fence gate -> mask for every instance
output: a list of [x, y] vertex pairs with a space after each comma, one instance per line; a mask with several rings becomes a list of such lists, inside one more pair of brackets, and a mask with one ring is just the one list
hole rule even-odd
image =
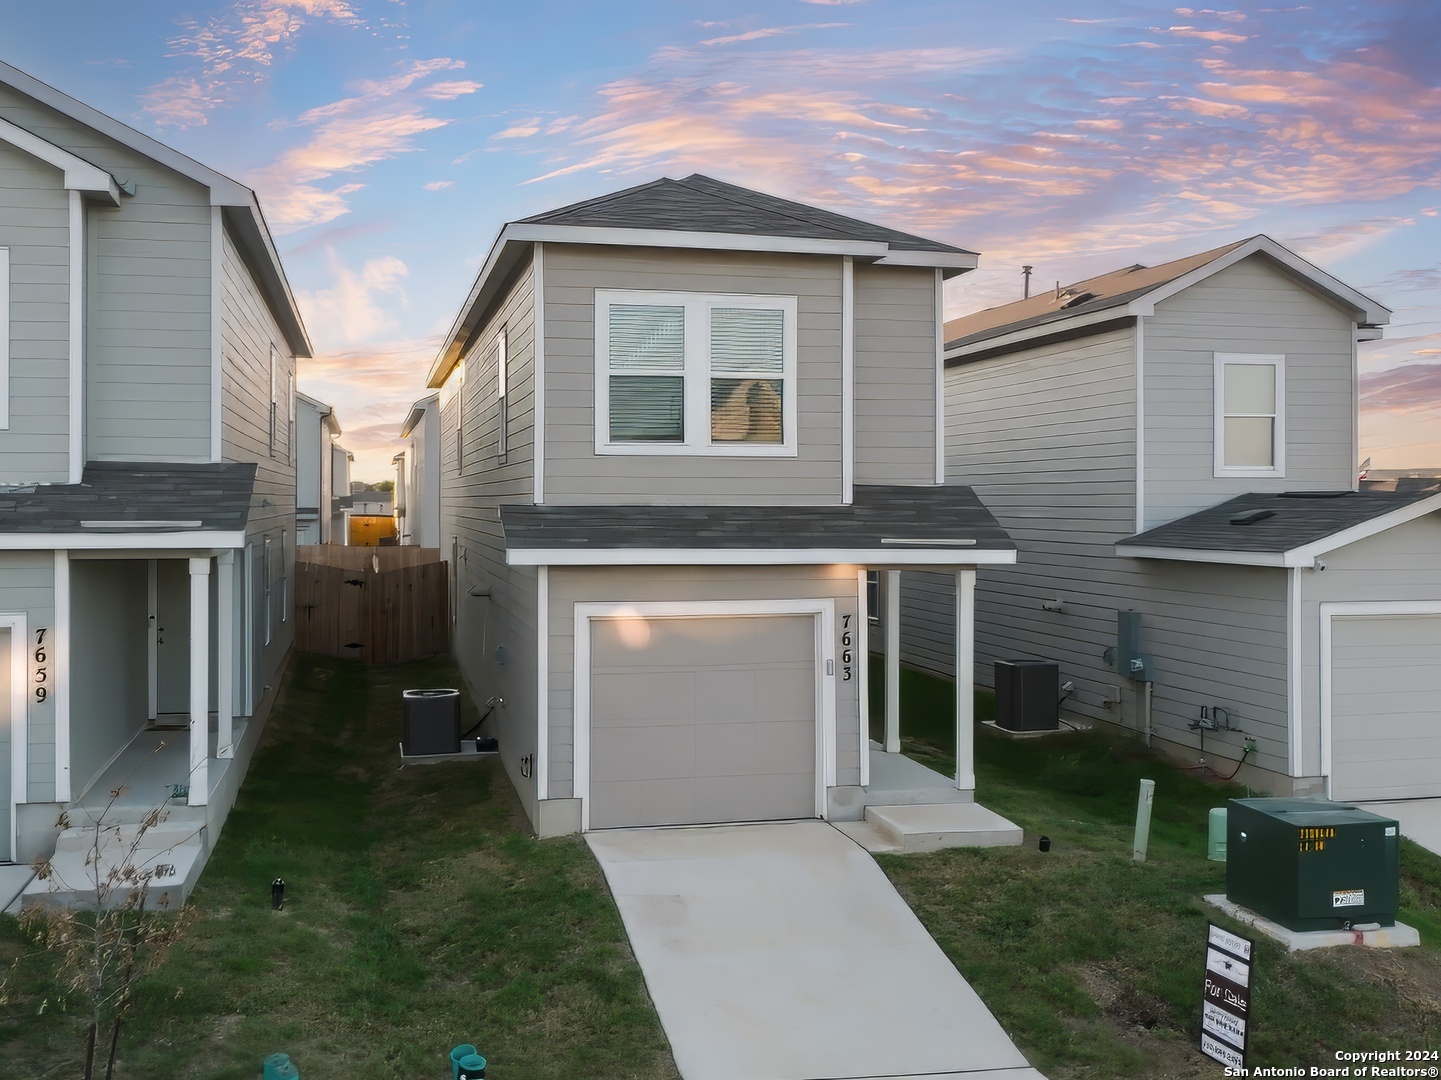
[[412, 660], [449, 651], [448, 568], [439, 549], [412, 547], [355, 547], [321, 545], [296, 547], [296, 649], [375, 664]]

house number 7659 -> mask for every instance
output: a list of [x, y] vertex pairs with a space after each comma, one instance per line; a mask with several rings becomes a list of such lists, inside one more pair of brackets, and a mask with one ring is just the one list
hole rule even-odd
[[32, 676], [33, 698], [36, 704], [45, 702], [49, 695], [49, 647], [46, 640], [50, 628], [38, 628], [35, 632], [35, 641], [32, 653]]

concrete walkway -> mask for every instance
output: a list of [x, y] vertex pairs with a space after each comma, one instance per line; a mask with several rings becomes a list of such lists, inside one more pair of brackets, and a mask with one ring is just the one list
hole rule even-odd
[[923, 1076], [930, 1080], [1042, 1080], [925, 930], [866, 851], [823, 821], [695, 828], [618, 830], [586, 834], [610, 885], [684, 1080], [901, 1080]]

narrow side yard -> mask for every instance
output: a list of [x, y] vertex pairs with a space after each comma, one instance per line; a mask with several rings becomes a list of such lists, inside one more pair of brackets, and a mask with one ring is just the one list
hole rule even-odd
[[[1336, 1050], [1441, 1048], [1441, 859], [1405, 840], [1401, 850], [1401, 920], [1419, 928], [1423, 946], [1405, 950], [1332, 949], [1294, 954], [1201, 903], [1202, 894], [1225, 893], [1225, 865], [1206, 860], [1207, 809], [1248, 794], [1244, 788], [1205, 782], [1150, 758], [1138, 744], [1110, 743], [1099, 735], [1063, 735], [1017, 740], [977, 727], [977, 798], [1027, 830], [1023, 848], [958, 850], [877, 858], [920, 919], [1034, 1064], [1052, 1080], [1130, 1076], [1150, 1078], [1216, 1077], [1222, 1068], [1198, 1052], [1203, 949], [1208, 919], [1259, 940], [1253, 975], [1253, 1066], [1336, 1066]], [[915, 672], [903, 673], [904, 751], [943, 773], [954, 769], [951, 685]], [[1131, 856], [1138, 783], [1142, 777], [1157, 781], [1148, 861], [1136, 865]], [[989, 695], [978, 695], [978, 715], [994, 709]], [[1040, 835], [1051, 837], [1051, 851], [1038, 851]]]
[[[580, 839], [534, 840], [498, 759], [399, 768], [401, 692], [406, 688], [461, 685], [448, 659], [374, 669], [301, 654], [294, 661], [247, 782], [192, 900], [202, 919], [145, 987], [122, 1040], [120, 1076], [253, 1080], [268, 1053], [288, 1052], [306, 1080], [448, 1076], [448, 1051], [461, 1041], [477, 1044], [498, 1080], [593, 1077], [665, 1080], [678, 1074], [600, 870]], [[0, 916], [0, 947], [6, 960], [20, 957], [12, 1000], [0, 1009], [0, 1076], [43, 1079], [78, 1076], [82, 1038], [46, 957], [28, 949], [13, 918]], [[277, 876], [286, 880], [286, 911], [271, 911], [270, 883]]]

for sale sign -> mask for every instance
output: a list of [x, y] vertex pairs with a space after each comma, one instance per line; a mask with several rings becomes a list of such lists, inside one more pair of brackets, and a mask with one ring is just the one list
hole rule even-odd
[[1244, 1068], [1246, 1064], [1250, 999], [1250, 972], [1253, 942], [1211, 924], [1208, 929], [1203, 990], [1203, 1006], [1200, 1048], [1204, 1054], [1231, 1068]]

